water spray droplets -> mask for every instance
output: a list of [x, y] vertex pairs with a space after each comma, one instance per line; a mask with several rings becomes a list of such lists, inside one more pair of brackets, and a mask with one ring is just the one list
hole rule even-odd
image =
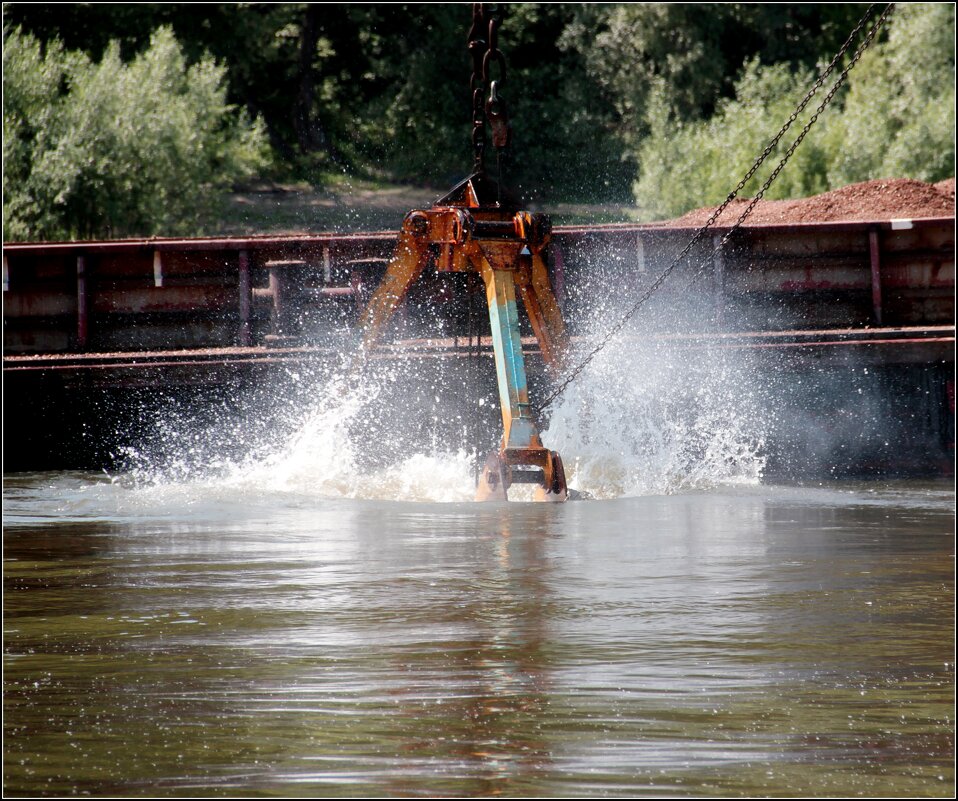
[[[276, 494], [295, 496], [307, 503], [343, 498], [436, 502], [470, 502], [474, 496], [475, 462], [486, 454], [475, 452], [462, 414], [477, 404], [455, 367], [436, 359], [421, 368], [403, 361], [372, 361], [360, 381], [346, 364], [331, 372], [299, 366], [282, 380], [260, 386], [247, 407], [208, 407], [202, 417], [170, 405], [152, 415], [146, 444], [128, 452], [127, 483], [179, 499], [212, 493], [216, 498], [267, 498]], [[741, 358], [724, 351], [689, 347], [642, 333], [622, 336], [596, 359], [554, 407], [542, 442], [562, 455], [571, 487], [597, 499], [698, 490], [730, 483], [758, 483], [764, 464], [763, 448], [768, 415], [760, 407], [755, 374]], [[489, 410], [489, 426], [498, 426], [487, 398], [479, 397], [480, 408]], [[523, 487], [516, 487], [510, 498], [524, 500]], [[496, 430], [488, 428], [488, 447], [493, 447]]]
[[546, 446], [559, 451], [565, 460], [570, 487], [600, 499], [704, 489], [721, 484], [758, 483], [764, 464], [764, 415], [755, 405], [748, 369], [730, 363], [728, 355], [659, 346], [650, 340], [642, 344], [622, 339], [593, 362], [556, 406], [543, 439]]

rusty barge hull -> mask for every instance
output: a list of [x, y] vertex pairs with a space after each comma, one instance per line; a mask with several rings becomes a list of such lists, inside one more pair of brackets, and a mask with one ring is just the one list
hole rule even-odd
[[[6, 244], [4, 248], [4, 470], [109, 467], [116, 462], [118, 431], [136, 432], [152, 397], [175, 398], [180, 405], [218, 403], [284, 380], [294, 371], [320, 376], [339, 365], [355, 343], [355, 324], [396, 243], [395, 233]], [[856, 371], [867, 370], [888, 403], [879, 447], [861, 447], [843, 463], [841, 473], [948, 473], [954, 469], [954, 217], [870, 222], [749, 226], [739, 230], [721, 255], [710, 253], [720, 228], [693, 253], [688, 268], [666, 284], [630, 336], [689, 353], [745, 351], [767, 370], [799, 376], [798, 389], [779, 402], [808, 411]], [[591, 341], [610, 297], [626, 304], [642, 292], [695, 230], [653, 225], [557, 226], [549, 256], [550, 278], [575, 342]], [[451, 370], [468, 361], [469, 312], [455, 277], [434, 273], [420, 283], [377, 358], [406, 364], [420, 375], [439, 362]], [[771, 468], [785, 474], [804, 461], [801, 432], [789, 431], [772, 444]], [[542, 381], [533, 339], [523, 342], [534, 383]], [[486, 339], [479, 350], [491, 379], [491, 350]], [[817, 463], [803, 473], [836, 471]], [[888, 426], [900, 432], [889, 445]]]

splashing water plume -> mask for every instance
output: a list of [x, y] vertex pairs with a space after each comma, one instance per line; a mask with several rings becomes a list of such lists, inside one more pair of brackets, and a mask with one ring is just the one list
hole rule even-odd
[[734, 364], [727, 356], [708, 351], [695, 352], [653, 341], [637, 346], [637, 342], [622, 338], [594, 361], [557, 405], [544, 438], [547, 446], [563, 453], [571, 487], [597, 498], [673, 493], [725, 484], [758, 483], [765, 465], [762, 414], [744, 365]]
[[378, 468], [363, 467], [360, 451], [371, 443], [359, 441], [351, 426], [374, 402], [379, 391], [375, 383], [366, 384], [363, 390], [344, 392], [339, 381], [325, 387], [322, 400], [302, 428], [282, 447], [262, 464], [251, 466], [235, 475], [233, 480], [252, 487], [275, 491], [292, 491], [329, 497], [360, 498], [444, 502], [470, 500], [472, 495], [471, 458], [463, 451], [449, 453], [433, 449], [428, 453], [415, 452], [396, 463]]
[[[155, 422], [154, 438], [160, 441], [159, 449], [128, 453], [132, 486], [173, 493], [220, 492], [248, 495], [283, 494], [322, 499], [349, 498], [435, 502], [464, 502], [473, 500], [475, 451], [451, 438], [434, 437], [431, 444], [403, 427], [402, 409], [396, 419], [382, 417], [393, 403], [383, 398], [400, 378], [409, 382], [411, 370], [394, 367], [350, 384], [342, 373], [329, 377], [318, 374], [298, 380], [299, 394], [290, 400], [279, 387], [264, 390], [257, 407], [284, 410], [251, 430], [226, 414], [206, 423], [169, 415]], [[571, 488], [597, 499], [704, 489], [723, 483], [758, 483], [764, 465], [762, 420], [766, 419], [749, 384], [747, 367], [710, 352], [692, 352], [655, 340], [622, 338], [598, 358], [556, 405], [543, 437], [545, 445], [563, 454]], [[391, 432], [391, 450], [377, 462], [367, 457], [381, 449], [383, 428]], [[439, 388], [434, 398], [439, 407], [453, 406]], [[457, 416], [444, 407], [432, 419], [455, 420]], [[509, 492], [512, 500], [529, 500], [518, 485]], [[451, 382], [434, 378], [428, 393]], [[239, 452], [234, 459], [224, 453], [227, 441]]]
[[[258, 495], [279, 493], [318, 498], [359, 498], [443, 502], [471, 500], [474, 490], [472, 465], [475, 457], [462, 449], [451, 452], [434, 444], [428, 449], [410, 442], [403, 452], [409, 454], [385, 464], [372, 464], [363, 456], [374, 448], [363, 423], [368, 416], [382, 413], [376, 402], [386, 386], [398, 377], [394, 374], [370, 374], [360, 383], [348, 383], [345, 371], [332, 376], [317, 374], [296, 381], [307, 386], [288, 398], [288, 386], [266, 389], [243, 420], [226, 411], [210, 420], [199, 421], [180, 409], [150, 414], [148, 446], [124, 451], [126, 468], [122, 482], [155, 495], [157, 491], [182, 499], [196, 493], [220, 492]], [[410, 439], [397, 431], [398, 441]], [[274, 412], [264, 419], [265, 409]]]

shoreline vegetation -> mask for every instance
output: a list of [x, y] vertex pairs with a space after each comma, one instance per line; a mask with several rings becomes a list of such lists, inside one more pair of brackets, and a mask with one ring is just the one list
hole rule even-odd
[[[4, 6], [3, 99], [4, 125], [3, 238], [11, 242], [294, 231], [396, 229], [407, 210], [429, 204], [466, 175], [471, 165], [467, 4], [10, 4]], [[857, 4], [516, 4], [508, 5], [500, 39], [509, 67], [501, 87], [513, 126], [513, 145], [504, 156], [503, 184], [560, 223], [665, 222], [722, 201], [793, 111], [866, 10]], [[955, 7], [950, 4], [898, 4], [831, 103], [764, 197], [768, 202], [808, 198], [875, 180], [938, 183], [955, 175]], [[828, 91], [829, 79], [739, 195], [754, 196]], [[861, 22], [859, 44], [878, 15], [873, 10]]]

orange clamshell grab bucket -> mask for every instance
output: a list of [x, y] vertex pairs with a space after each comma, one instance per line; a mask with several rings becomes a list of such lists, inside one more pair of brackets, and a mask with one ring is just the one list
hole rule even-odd
[[474, 272], [481, 277], [485, 285], [504, 434], [498, 451], [489, 455], [480, 474], [475, 500], [508, 500], [508, 489], [516, 483], [533, 484], [536, 501], [566, 501], [569, 495], [561, 456], [542, 445], [530, 403], [519, 329], [517, 297], [522, 301], [548, 369], [557, 375], [568, 346], [568, 335], [550, 283], [543, 253], [550, 240], [551, 222], [547, 216], [502, 207], [499, 187], [480, 173], [464, 180], [429, 209], [411, 211], [404, 220], [399, 241], [382, 280], [360, 318], [365, 352], [370, 352], [392, 316], [438, 249], [434, 267], [441, 272]]

